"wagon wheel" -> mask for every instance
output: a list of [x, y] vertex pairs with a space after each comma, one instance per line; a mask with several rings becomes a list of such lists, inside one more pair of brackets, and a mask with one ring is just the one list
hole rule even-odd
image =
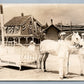
[[20, 72], [22, 69], [22, 67], [20, 65], [19, 68]]

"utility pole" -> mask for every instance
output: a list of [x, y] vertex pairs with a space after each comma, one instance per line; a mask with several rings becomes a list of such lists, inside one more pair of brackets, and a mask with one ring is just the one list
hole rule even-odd
[[4, 6], [0, 5], [0, 9], [1, 21], [1, 27], [2, 39], [2, 44], [4, 47], [4, 20], [3, 16], [4, 18], [3, 13], [3, 7]]
[[61, 30], [63, 33], [62, 21], [61, 22]]
[[71, 34], [72, 32], [72, 22], [71, 20], [70, 24]]

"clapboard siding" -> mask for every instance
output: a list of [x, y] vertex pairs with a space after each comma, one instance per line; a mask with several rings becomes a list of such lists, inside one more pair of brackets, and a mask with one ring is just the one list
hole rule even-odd
[[58, 40], [59, 38], [59, 33], [60, 31], [53, 25], [50, 26], [45, 30], [46, 34], [46, 39], [54, 40]]

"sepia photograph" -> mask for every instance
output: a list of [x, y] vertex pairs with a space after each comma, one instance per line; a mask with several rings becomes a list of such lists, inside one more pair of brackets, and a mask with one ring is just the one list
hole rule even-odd
[[10, 3], [12, 4], [3, 3], [5, 4], [0, 4], [0, 81], [48, 81], [84, 81], [84, 4], [35, 4], [14, 4]]

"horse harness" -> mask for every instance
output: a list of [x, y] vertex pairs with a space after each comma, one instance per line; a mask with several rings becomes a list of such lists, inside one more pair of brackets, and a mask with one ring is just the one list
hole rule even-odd
[[84, 46], [78, 43], [74, 42], [73, 46], [74, 46], [78, 49], [82, 48]]

